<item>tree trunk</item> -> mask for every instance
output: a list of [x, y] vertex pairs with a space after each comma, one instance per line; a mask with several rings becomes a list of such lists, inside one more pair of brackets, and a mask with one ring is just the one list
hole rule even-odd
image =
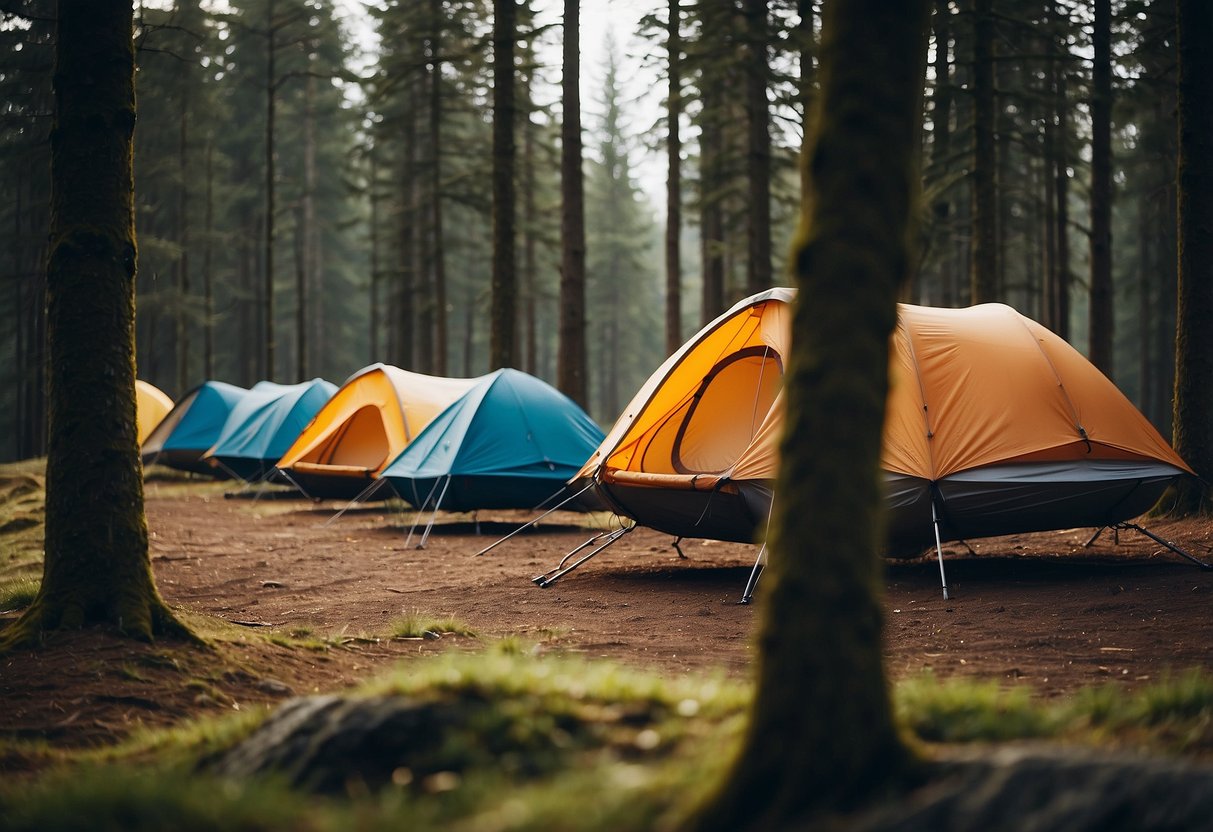
[[932, 165], [935, 181], [944, 183], [934, 201], [932, 215], [936, 230], [935, 238], [940, 245], [939, 303], [946, 307], [955, 305], [954, 282], [954, 262], [952, 254], [951, 233], [952, 214], [948, 180], [950, 175], [952, 88], [950, 75], [949, 38], [951, 17], [949, 0], [935, 0], [936, 5], [933, 18], [935, 42], [935, 83], [932, 113]]
[[213, 163], [214, 143], [213, 136], [208, 133], [206, 156], [206, 192], [205, 203], [203, 265], [204, 311], [204, 378], [209, 379], [214, 378], [214, 297], [212, 263], [212, 256], [214, 225], [214, 200], [213, 196], [214, 174]]
[[433, 356], [429, 363], [433, 374], [446, 376], [447, 361], [446, 282], [442, 200], [442, 138], [441, 123], [443, 114], [441, 94], [442, 50], [441, 39], [442, 20], [440, 0], [431, 0], [431, 72], [429, 121], [431, 152], [431, 220], [433, 268], [432, 300], [433, 306], [433, 332], [426, 344], [426, 352]]
[[1178, 59], [1178, 123], [1179, 157], [1177, 170], [1178, 254], [1178, 292], [1175, 359], [1176, 369], [1173, 428], [1175, 449], [1204, 481], [1184, 477], [1177, 490], [1174, 511], [1180, 515], [1209, 514], [1212, 508], [1207, 483], [1213, 482], [1213, 357], [1213, 263], [1213, 49], [1213, 6], [1203, 0], [1177, 0]]
[[137, 259], [134, 232], [132, 138], [135, 121], [133, 20], [131, 4], [125, 0], [59, 3], [54, 78], [56, 109], [51, 143], [53, 187], [49, 261], [47, 265], [50, 422], [47, 466], [45, 559], [41, 587], [31, 607], [0, 638], [2, 648], [35, 641], [48, 631], [89, 626], [111, 627], [128, 636], [148, 640], [159, 634], [187, 634], [158, 596], [150, 566], [135, 413], [134, 294]]
[[665, 325], [667, 354], [672, 354], [682, 345], [681, 326], [681, 201], [681, 136], [680, 125], [682, 106], [681, 64], [682, 60], [680, 0], [669, 0], [667, 31], [668, 75], [669, 86], [667, 116], [667, 219], [665, 233], [666, 291]]
[[300, 209], [299, 235], [300, 258], [297, 270], [296, 328], [297, 332], [296, 355], [297, 381], [301, 382], [307, 379], [312, 372], [309, 359], [309, 324], [311, 285], [314, 278], [314, 233], [315, 217], [314, 196], [316, 185], [315, 86], [315, 78], [310, 74], [305, 81], [304, 140], [304, 186]]
[[851, 0], [826, 6], [821, 53], [821, 102], [813, 138], [802, 158], [812, 182], [813, 198], [805, 201], [794, 257], [800, 297], [793, 320], [793, 349], [786, 386], [787, 410], [759, 638], [757, 685], [742, 749], [726, 785], [691, 826], [701, 830], [797, 829], [816, 813], [859, 806], [870, 796], [905, 783], [912, 759], [895, 726], [881, 654], [882, 496], [878, 474], [887, 380], [889, 338], [896, 321], [896, 296], [913, 260], [909, 248], [917, 189], [916, 151], [921, 122], [918, 94], [928, 3]]
[[559, 345], [557, 363], [558, 388], [582, 407], [588, 406], [588, 371], [586, 347], [586, 264], [585, 216], [579, 81], [579, 0], [564, 0], [563, 20], [564, 28], [562, 79], [561, 174], [561, 233], [562, 245], [560, 291]]
[[275, 134], [276, 43], [274, 24], [274, 1], [268, 0], [266, 7], [266, 113], [264, 159], [265, 163], [265, 215], [263, 232], [264, 256], [264, 290], [263, 294], [264, 360], [263, 375], [266, 380], [273, 380], [275, 376], [276, 352], [274, 322], [274, 253], [275, 227], [275, 160], [274, 156]]
[[753, 294], [772, 286], [770, 207], [771, 147], [767, 91], [769, 71], [767, 57], [768, 26], [767, 21], [767, 0], [744, 0], [743, 10], [746, 22], [747, 56], [745, 97], [747, 128], [747, 156], [749, 203], [747, 207], [747, 294]]
[[1091, 116], [1092, 123], [1091, 192], [1089, 356], [1094, 365], [1111, 377], [1113, 361], [1113, 295], [1111, 253], [1111, 205], [1112, 201], [1111, 112], [1112, 105], [1111, 8], [1110, 0], [1094, 0], [1094, 53]]
[[[1067, 77], [1065, 66], [1059, 66], [1056, 70], [1056, 88], [1054, 102], [1056, 108], [1057, 130], [1055, 149], [1055, 195], [1056, 249], [1055, 260], [1056, 274], [1054, 284], [1054, 306], [1056, 318], [1055, 333], [1068, 341], [1070, 325], [1070, 264], [1068, 196], [1069, 192], [1068, 139], [1069, 134]], [[1055, 0], [1052, 8], [1056, 37], [1060, 37], [1069, 24], [1069, 13], [1059, 0]], [[1068, 49], [1062, 58], [1069, 58]]]
[[188, 158], [189, 114], [188, 81], [182, 80], [182, 99], [180, 105], [178, 153], [178, 173], [179, 177], [177, 214], [178, 224], [178, 241], [181, 249], [177, 265], [178, 271], [178, 306], [176, 318], [177, 363], [176, 384], [179, 394], [189, 388], [189, 359], [190, 355], [188, 309], [190, 288], [189, 261], [188, 257], [190, 246], [188, 207], [188, 185], [189, 181]]
[[974, 14], [973, 94], [974, 100], [973, 245], [970, 302], [974, 304], [997, 301], [997, 209], [995, 131], [995, 98], [993, 78], [994, 66], [993, 54], [994, 42], [992, 0], [976, 0]]
[[724, 221], [721, 190], [723, 183], [724, 130], [721, 123], [723, 103], [720, 90], [709, 87], [702, 92], [703, 103], [700, 157], [700, 187], [702, 283], [701, 308], [701, 322], [706, 324], [722, 313], [725, 307], [725, 258]]
[[490, 341], [490, 369], [515, 366], [516, 323], [515, 212], [515, 193], [514, 180], [515, 146], [514, 58], [515, 44], [515, 0], [494, 0], [493, 45], [493, 192], [492, 225], [493, 231], [491, 324]]
[[380, 275], [379, 201], [378, 184], [378, 146], [373, 137], [369, 152], [368, 192], [370, 213], [369, 222], [370, 269], [368, 318], [369, 316], [368, 361], [374, 363], [380, 354], [378, 333], [380, 326], [379, 293]]
[[523, 133], [522, 177], [523, 197], [523, 283], [524, 295], [525, 347], [523, 357], [523, 371], [537, 376], [538, 331], [537, 240], [536, 227], [538, 220], [536, 203], [535, 126], [531, 118], [534, 108], [532, 89], [534, 78], [533, 66], [535, 62], [533, 43], [528, 41], [526, 63], [527, 68], [525, 78], [526, 110], [522, 125]]

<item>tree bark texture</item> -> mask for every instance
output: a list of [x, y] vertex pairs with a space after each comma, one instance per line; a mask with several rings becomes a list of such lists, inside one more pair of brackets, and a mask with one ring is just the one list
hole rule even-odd
[[[1054, 189], [1056, 230], [1055, 277], [1053, 283], [1053, 296], [1056, 334], [1065, 339], [1069, 338], [1070, 320], [1069, 177], [1067, 142], [1069, 132], [1068, 109], [1068, 86], [1065, 66], [1055, 66], [1055, 90], [1054, 105], [1056, 109], [1057, 129], [1054, 164], [1055, 185]], [[1059, 0], [1055, 0], [1052, 7], [1055, 37], [1062, 37], [1062, 33], [1069, 24], [1069, 13]], [[1068, 48], [1062, 55], [1063, 60], [1069, 57]]]
[[564, 25], [562, 93], [561, 161], [561, 231], [562, 243], [560, 289], [559, 344], [557, 367], [558, 388], [582, 407], [588, 406], [588, 366], [586, 342], [586, 262], [585, 217], [579, 82], [579, 0], [564, 0], [563, 20]]
[[746, 24], [746, 82], [747, 158], [749, 202], [747, 206], [747, 294], [754, 294], [772, 286], [771, 244], [771, 148], [769, 104], [767, 94], [769, 72], [767, 50], [769, 36], [767, 0], [744, 0], [743, 11]]
[[787, 411], [760, 627], [757, 689], [741, 751], [725, 788], [691, 826], [698, 829], [784, 829], [823, 811], [852, 807], [903, 782], [913, 763], [894, 722], [881, 654], [882, 494], [878, 472], [887, 385], [888, 342], [896, 321], [896, 296], [912, 264], [910, 245], [918, 187], [916, 157], [921, 119], [918, 93], [928, 2], [841, 1], [826, 5], [821, 56], [821, 95], [814, 137], [802, 158], [813, 188], [803, 207], [794, 258], [799, 296], [793, 322], [793, 349], [786, 381]]
[[263, 231], [264, 285], [263, 299], [264, 359], [263, 378], [272, 381], [275, 376], [276, 359], [274, 293], [275, 198], [275, 166], [276, 46], [274, 15], [275, 6], [273, 0], [268, 1], [266, 7], [266, 76], [265, 80], [266, 106], [266, 115], [264, 151], [265, 174], [265, 214]]
[[158, 595], [151, 575], [135, 412], [134, 294], [137, 258], [134, 233], [132, 139], [135, 122], [133, 19], [130, 0], [63, 0], [58, 4], [55, 70], [55, 125], [51, 135], [52, 203], [47, 305], [49, 416], [45, 558], [41, 588], [31, 607], [0, 638], [0, 648], [33, 641], [56, 629], [105, 626], [144, 640], [165, 632], [184, 633]]
[[1175, 511], [1181, 515], [1208, 514], [1212, 508], [1207, 484], [1213, 481], [1213, 354], [1213, 228], [1213, 49], [1213, 5], [1201, 0], [1177, 0], [1178, 36], [1178, 123], [1179, 157], [1177, 171], [1178, 251], [1178, 289], [1176, 343], [1176, 371], [1173, 418], [1174, 446], [1204, 482], [1185, 480], [1178, 487]]
[[515, 205], [514, 169], [515, 155], [515, 104], [514, 100], [515, 0], [494, 0], [493, 47], [493, 154], [492, 247], [490, 365], [492, 369], [514, 366], [516, 333]]
[[997, 279], [997, 213], [994, 68], [994, 20], [991, 0], [976, 0], [974, 14], [973, 91], [974, 108], [973, 217], [973, 243], [970, 302], [974, 304], [996, 301], [998, 292]]
[[433, 355], [428, 364], [435, 375], [446, 376], [447, 364], [446, 278], [442, 202], [442, 121], [443, 115], [441, 79], [442, 73], [442, 13], [440, 0], [431, 0], [431, 21], [432, 29], [430, 47], [431, 72], [429, 125], [432, 160], [430, 173], [431, 221], [433, 240], [433, 284], [432, 288], [433, 318], [433, 333], [424, 351]]
[[682, 88], [681, 69], [682, 57], [681, 34], [681, 0], [669, 0], [667, 30], [668, 76], [669, 88], [667, 114], [667, 217], [665, 234], [666, 284], [666, 306], [665, 310], [666, 352], [671, 355], [682, 345], [681, 326], [682, 307], [681, 300], [681, 214], [682, 210], [681, 167], [681, 138]]
[[1113, 295], [1111, 255], [1112, 187], [1111, 131], [1112, 113], [1111, 0], [1095, 0], [1093, 39], [1094, 52], [1091, 109], [1092, 130], [1091, 189], [1089, 357], [1093, 364], [1107, 375], [1111, 376], [1113, 361]]
[[725, 238], [723, 205], [725, 137], [721, 122], [723, 105], [720, 90], [710, 87], [702, 95], [702, 126], [700, 142], [700, 211], [702, 272], [701, 321], [705, 325], [722, 313], [725, 307]]
[[932, 112], [932, 166], [935, 181], [944, 184], [938, 189], [931, 211], [936, 230], [935, 238], [941, 250], [939, 303], [943, 306], [952, 306], [955, 301], [951, 236], [952, 212], [948, 181], [950, 172], [952, 96], [951, 66], [949, 45], [951, 14], [948, 0], [936, 0], [933, 21], [935, 40], [935, 82]]

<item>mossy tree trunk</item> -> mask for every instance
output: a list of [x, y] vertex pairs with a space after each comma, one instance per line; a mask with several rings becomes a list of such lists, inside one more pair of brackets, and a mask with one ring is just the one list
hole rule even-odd
[[669, 91], [667, 101], [667, 219], [665, 233], [666, 288], [665, 328], [666, 336], [666, 352], [671, 355], [682, 345], [681, 324], [682, 313], [681, 296], [681, 251], [680, 242], [682, 227], [681, 153], [682, 149], [680, 122], [682, 110], [682, 89], [681, 0], [669, 0], [667, 28], [668, 75]]
[[490, 368], [514, 367], [516, 332], [515, 205], [514, 169], [515, 165], [515, 77], [514, 62], [516, 31], [515, 20], [516, 11], [515, 0], [493, 0], [493, 43], [492, 238]]
[[976, 304], [997, 301], [998, 295], [996, 146], [995, 139], [996, 112], [994, 82], [994, 14], [991, 0], [976, 0], [973, 16], [974, 41], [972, 74], [973, 80], [973, 121], [974, 149], [972, 194], [973, 206], [973, 227], [970, 302]]
[[1177, 0], [1178, 52], [1178, 121], [1179, 155], [1177, 172], [1178, 194], [1178, 292], [1176, 342], [1176, 374], [1173, 419], [1175, 449], [1203, 479], [1180, 482], [1174, 511], [1180, 514], [1209, 514], [1212, 508], [1207, 483], [1213, 481], [1213, 382], [1213, 282], [1213, 50], [1213, 5], [1204, 0]]
[[585, 216], [579, 81], [579, 0], [565, 0], [563, 10], [562, 116], [561, 137], [561, 270], [559, 300], [559, 346], [557, 360], [558, 388], [584, 408], [589, 402], [588, 366], [586, 339], [586, 259]]
[[918, 194], [916, 152], [921, 119], [918, 93], [928, 2], [840, 1], [826, 5], [820, 67], [821, 89], [814, 136], [802, 158], [808, 184], [794, 259], [799, 295], [793, 325], [793, 350], [786, 382], [787, 410], [759, 640], [758, 684], [743, 745], [726, 785], [690, 825], [699, 830], [784, 829], [822, 812], [856, 806], [905, 782], [914, 761], [894, 722], [882, 661], [881, 567], [882, 495], [878, 470], [887, 386], [888, 342], [896, 321], [896, 297], [909, 269], [912, 219]]
[[136, 264], [133, 205], [132, 138], [135, 121], [133, 25], [131, 0], [63, 0], [58, 4], [57, 49], [54, 79], [56, 109], [51, 141], [53, 185], [47, 303], [49, 416], [45, 558], [41, 589], [25, 615], [0, 637], [0, 647], [32, 642], [51, 630], [103, 625], [144, 640], [163, 633], [185, 633], [159, 597], [151, 574], [135, 418], [134, 299]]
[[1094, 6], [1092, 95], [1091, 100], [1091, 130], [1090, 261], [1089, 356], [1093, 364], [1107, 375], [1111, 376], [1113, 361], [1113, 332], [1112, 231], [1112, 201], [1113, 197], [1111, 137], [1112, 129], [1112, 105], [1111, 0], [1096, 0]]

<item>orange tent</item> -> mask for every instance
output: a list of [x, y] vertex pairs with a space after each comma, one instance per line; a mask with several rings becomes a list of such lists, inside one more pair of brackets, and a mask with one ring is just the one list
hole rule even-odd
[[138, 441], [141, 446], [154, 429], [173, 408], [173, 400], [166, 394], [151, 384], [141, 380], [136, 380], [137, 428]]
[[[966, 309], [939, 309], [902, 305], [890, 348], [890, 383], [882, 458], [889, 512], [890, 551], [919, 551], [933, 543], [936, 520], [943, 540], [1078, 526], [1100, 526], [1134, 517], [1150, 507], [1173, 478], [1191, 470], [1117, 388], [1065, 341], [1006, 305], [988, 304]], [[696, 335], [648, 380], [575, 480], [593, 480], [595, 492], [619, 513], [676, 536], [752, 541], [768, 518], [782, 419], [782, 363], [789, 351], [792, 289], [773, 289], [743, 300]]]
[[477, 380], [440, 378], [411, 372], [377, 362], [360, 370], [350, 377], [319, 412], [278, 462], [278, 469], [309, 496], [351, 498], [361, 493], [378, 475], [434, 418], [475, 384]]

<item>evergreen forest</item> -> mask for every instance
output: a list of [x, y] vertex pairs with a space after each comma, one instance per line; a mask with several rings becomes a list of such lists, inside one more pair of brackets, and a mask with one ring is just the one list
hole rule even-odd
[[[486, 0], [385, 0], [365, 5], [318, 0], [163, 0], [136, 5], [138, 123], [135, 135], [138, 375], [176, 398], [204, 380], [293, 382], [321, 375], [336, 383], [375, 360], [434, 375], [474, 376], [506, 363], [557, 383], [562, 355], [580, 364], [585, 384], [570, 391], [601, 423], [610, 424], [643, 380], [683, 339], [744, 295], [788, 282], [785, 263], [800, 189], [796, 161], [815, 90], [821, 4], [805, 0], [718, 2], [589, 0], [632, 25], [614, 30], [581, 30], [581, 50], [605, 58], [572, 67], [582, 80], [579, 104], [583, 251], [568, 265], [563, 158], [568, 50], [559, 3], [522, 0], [512, 18], [511, 250], [502, 251], [494, 233], [494, 4]], [[1141, 0], [936, 0], [931, 18], [922, 107], [920, 255], [903, 300], [942, 307], [1001, 301], [1040, 321], [1085, 352], [1165, 434], [1171, 431], [1176, 293], [1176, 45], [1174, 4]], [[9, 0], [0, 21], [0, 194], [0, 379], [1, 460], [45, 454], [45, 265], [49, 222], [54, 4], [48, 0]], [[493, 310], [500, 308], [509, 361], [493, 351]], [[562, 342], [566, 320], [584, 337], [583, 355]], [[509, 281], [493, 283], [505, 257]]]

